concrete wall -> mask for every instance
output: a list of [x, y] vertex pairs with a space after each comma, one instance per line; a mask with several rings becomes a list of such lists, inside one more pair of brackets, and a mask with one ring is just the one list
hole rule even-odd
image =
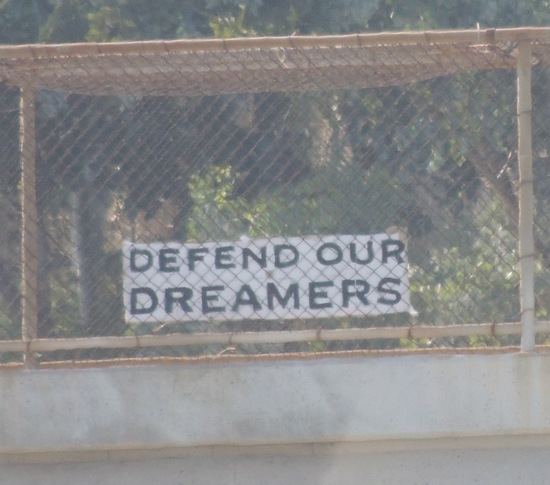
[[550, 478], [550, 355], [499, 354], [495, 355], [404, 355], [396, 356], [119, 367], [91, 369], [0, 372], [0, 483], [159, 484], [198, 483], [256, 484], [311, 483], [319, 484], [414, 483], [543, 483]]

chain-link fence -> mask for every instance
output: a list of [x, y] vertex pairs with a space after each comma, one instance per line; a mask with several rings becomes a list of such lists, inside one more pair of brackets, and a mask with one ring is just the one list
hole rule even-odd
[[517, 85], [518, 41], [527, 39], [533, 50], [533, 149], [537, 209], [534, 247], [537, 256], [536, 317], [544, 320], [547, 313], [549, 180], [548, 81], [550, 62], [545, 30], [498, 31], [359, 35], [355, 36], [156, 42], [126, 44], [0, 47], [0, 96], [2, 151], [0, 286], [0, 345], [3, 361], [78, 359], [335, 351], [342, 350], [519, 344], [521, 318], [518, 243], [519, 204]]

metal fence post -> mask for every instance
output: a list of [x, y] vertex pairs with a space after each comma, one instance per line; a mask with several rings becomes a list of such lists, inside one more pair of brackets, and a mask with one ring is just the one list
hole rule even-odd
[[22, 215], [21, 226], [21, 263], [22, 267], [21, 298], [22, 322], [22, 339], [27, 345], [24, 356], [25, 368], [36, 368], [38, 364], [34, 353], [30, 351], [29, 343], [36, 339], [38, 334], [38, 304], [37, 300], [38, 276], [38, 237], [35, 160], [36, 156], [35, 109], [35, 92], [33, 87], [25, 86], [21, 88], [20, 107], [20, 142], [21, 164], [21, 209]]
[[520, 291], [521, 317], [522, 328], [521, 351], [526, 352], [532, 352], [535, 348], [535, 307], [534, 288], [535, 256], [533, 231], [534, 215], [534, 200], [532, 162], [532, 124], [531, 71], [532, 46], [530, 41], [519, 42], [518, 51], [517, 74], [517, 104], [519, 184], [519, 249]]

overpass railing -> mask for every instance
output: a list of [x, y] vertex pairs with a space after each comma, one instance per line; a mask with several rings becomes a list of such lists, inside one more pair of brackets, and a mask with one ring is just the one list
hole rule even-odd
[[381, 33], [344, 36], [187, 40], [100, 44], [0, 46], [0, 96], [3, 182], [0, 186], [0, 215], [3, 225], [0, 259], [0, 351], [4, 362], [24, 361], [29, 368], [45, 361], [175, 356], [280, 354], [381, 349], [520, 345], [527, 352], [546, 342], [548, 331], [548, 191], [549, 129], [547, 125], [550, 29], [527, 28], [469, 31]]

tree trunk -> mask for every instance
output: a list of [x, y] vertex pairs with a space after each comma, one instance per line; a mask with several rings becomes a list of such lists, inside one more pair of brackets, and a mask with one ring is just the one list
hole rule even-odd
[[109, 323], [106, 310], [104, 284], [105, 278], [104, 223], [106, 212], [106, 205], [104, 199], [95, 188], [93, 183], [87, 183], [71, 194], [73, 218], [73, 232], [74, 258], [78, 279], [78, 289], [80, 308], [80, 324], [86, 334], [97, 335], [107, 333]]

